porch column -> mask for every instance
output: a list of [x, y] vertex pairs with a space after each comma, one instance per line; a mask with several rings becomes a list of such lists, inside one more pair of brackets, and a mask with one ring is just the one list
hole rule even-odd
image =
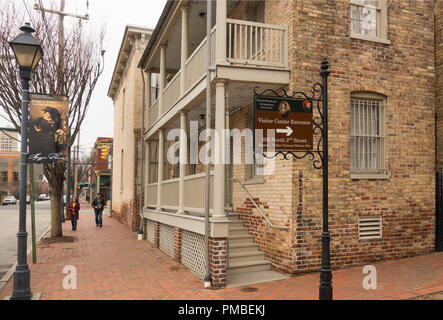
[[227, 49], [226, 45], [227, 33], [226, 21], [227, 15], [227, 0], [217, 0], [216, 3], [216, 57], [215, 62], [218, 64], [226, 64], [226, 53]]
[[188, 58], [188, 46], [189, 42], [188, 38], [189, 38], [188, 34], [189, 12], [189, 7], [186, 5], [181, 8], [182, 17], [181, 22], [182, 20], [181, 41], [181, 69], [180, 90], [181, 96], [183, 96], [185, 92], [185, 81], [186, 77], [185, 72], [185, 65]]
[[158, 118], [162, 117], [163, 111], [163, 90], [165, 89], [166, 83], [166, 50], [167, 46], [168, 45], [164, 44], [160, 46], [160, 69], [159, 90], [159, 107]]
[[161, 205], [162, 193], [161, 195], [162, 188], [162, 184], [164, 173], [164, 151], [165, 147], [164, 130], [163, 128], [160, 128], [158, 132], [159, 132], [158, 140], [158, 164], [157, 195], [157, 206], [156, 210], [161, 210]]
[[[149, 129], [148, 128], [148, 125], [150, 120], [149, 117], [149, 110], [151, 106], [151, 74], [150, 70], [146, 70], [145, 73], [146, 73], [145, 86], [145, 108], [146, 106], [145, 113], [145, 124], [144, 122], [145, 130]], [[144, 134], [144, 133], [145, 132], [141, 133]]]
[[179, 153], [180, 168], [179, 185], [179, 208], [177, 213], [181, 214], [185, 214], [184, 207], [184, 177], [188, 174], [187, 147], [187, 114], [183, 109], [180, 113], [180, 137], [179, 144], [180, 142]]
[[147, 187], [150, 182], [149, 179], [150, 175], [151, 177], [150, 170], [151, 166], [150, 165], [150, 143], [149, 139], [144, 141], [145, 145], [145, 168], [144, 187], [144, 207], [148, 206], [147, 205], [148, 194], [147, 193], [148, 188]]
[[216, 133], [214, 148], [214, 175], [213, 198], [213, 207], [214, 211], [213, 218], [225, 218], [225, 170], [224, 157], [225, 141], [224, 137], [225, 121], [225, 99], [226, 83], [223, 81], [216, 81], [216, 94], [215, 117], [215, 135]]

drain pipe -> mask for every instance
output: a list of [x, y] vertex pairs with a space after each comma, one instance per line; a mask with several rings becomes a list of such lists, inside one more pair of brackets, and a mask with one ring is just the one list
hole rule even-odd
[[[206, 63], [207, 67], [206, 78], [206, 142], [208, 142], [210, 137], [211, 115], [211, 43], [212, 7], [212, 0], [207, 0], [207, 59]], [[205, 251], [206, 267], [204, 281], [204, 287], [207, 288], [211, 286], [210, 262], [209, 249], [209, 223], [210, 201], [210, 166], [209, 159], [206, 159], [205, 172], [205, 241], [206, 253]]]
[[142, 68], [140, 68], [141, 75], [142, 79], [142, 116], [141, 129], [140, 146], [141, 154], [140, 159], [141, 157], [140, 164], [140, 177], [139, 200], [139, 204], [140, 224], [138, 234], [138, 240], [143, 240], [143, 225], [144, 219], [142, 207], [142, 200], [144, 169], [144, 164], [143, 166], [144, 158], [144, 133], [145, 135], [144, 128], [145, 106], [145, 82], [144, 73]]

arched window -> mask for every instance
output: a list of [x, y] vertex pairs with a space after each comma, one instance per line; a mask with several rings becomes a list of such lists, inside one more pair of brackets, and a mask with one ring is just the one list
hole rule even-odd
[[386, 98], [382, 95], [366, 92], [357, 92], [351, 94], [351, 153], [351, 162], [350, 166], [351, 174], [351, 178], [383, 178], [386, 174], [386, 169], [385, 165], [386, 157], [385, 143], [386, 135]]
[[122, 148], [121, 153], [120, 170], [120, 192], [123, 192], [123, 184], [124, 168], [124, 151]]

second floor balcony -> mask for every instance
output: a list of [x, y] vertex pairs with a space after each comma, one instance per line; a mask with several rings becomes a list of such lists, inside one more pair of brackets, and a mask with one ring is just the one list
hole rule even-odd
[[[163, 17], [160, 21], [147, 48], [140, 64], [150, 76], [150, 85], [146, 129], [152, 127], [154, 123], [168, 112], [180, 101], [188, 97], [189, 102], [204, 90], [207, 67], [206, 1], [174, 1], [167, 3]], [[241, 10], [241, 1], [222, 1], [213, 1], [213, 10], [211, 40], [211, 59], [209, 63], [213, 66], [212, 79], [219, 78], [246, 83], [250, 82], [252, 86], [261, 82], [274, 84], [278, 86], [287, 85], [289, 81], [288, 52], [288, 31], [286, 25], [275, 25], [262, 22], [230, 18], [236, 16], [236, 11]], [[255, 4], [261, 1], [250, 1]]]

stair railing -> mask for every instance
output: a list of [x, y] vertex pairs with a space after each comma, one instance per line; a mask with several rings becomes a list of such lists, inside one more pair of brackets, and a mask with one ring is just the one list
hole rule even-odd
[[274, 225], [265, 214], [263, 210], [256, 202], [253, 198], [251, 194], [247, 191], [245, 186], [235, 177], [233, 177], [232, 180], [236, 182], [241, 186], [242, 190], [246, 193], [248, 197], [254, 205], [259, 211], [262, 216], [265, 220], [272, 228], [288, 230], [291, 229], [287, 226], [284, 226]]

